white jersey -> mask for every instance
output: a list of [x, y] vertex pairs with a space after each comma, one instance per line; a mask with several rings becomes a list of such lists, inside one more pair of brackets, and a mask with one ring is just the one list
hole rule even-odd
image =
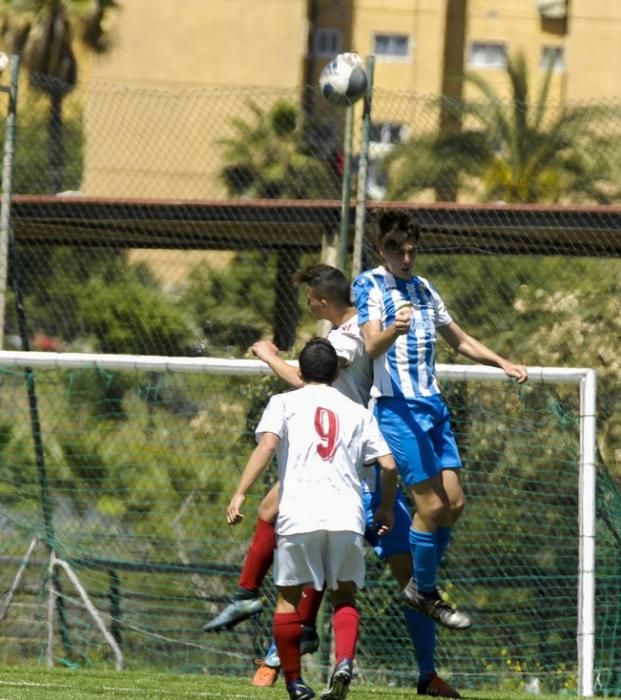
[[310, 384], [296, 390], [276, 395], [271, 398], [256, 429], [258, 439], [263, 432], [272, 432], [280, 437], [277, 458], [281, 488], [276, 530], [278, 535], [300, 534], [319, 530], [355, 532], [362, 535], [365, 529], [365, 513], [362, 495], [363, 466], [391, 453], [381, 434], [376, 420], [370, 411], [346, 397], [336, 388], [322, 384]]
[[339, 326], [332, 329], [327, 335], [327, 339], [335, 349], [338, 357], [343, 359], [347, 362], [347, 366], [339, 370], [339, 375], [332, 385], [352, 400], [364, 406], [368, 406], [373, 379], [372, 374], [372, 361], [366, 352], [358, 322], [358, 316], [355, 315], [347, 321]]

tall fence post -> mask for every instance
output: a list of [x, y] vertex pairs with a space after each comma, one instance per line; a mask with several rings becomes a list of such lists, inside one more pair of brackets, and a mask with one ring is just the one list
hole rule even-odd
[[[20, 59], [18, 55], [12, 55], [9, 60], [10, 68], [10, 85], [0, 85], [0, 92], [5, 92], [9, 94], [9, 101], [7, 119], [5, 128], [2, 171], [2, 191], [0, 207], [0, 350], [5, 345], [3, 344], [5, 325], [6, 299], [8, 276], [9, 241], [11, 221], [10, 222], [12, 187], [12, 175], [14, 154], [18, 81]], [[0, 72], [7, 66], [6, 54], [0, 54]]]
[[349, 211], [351, 192], [352, 150], [353, 140], [353, 105], [349, 104], [346, 108], [345, 130], [344, 137], [344, 159], [341, 204], [341, 215], [339, 240], [338, 261], [337, 267], [343, 271], [345, 270], [348, 246], [349, 224]]
[[352, 267], [352, 279], [356, 278], [362, 270], [363, 245], [365, 229], [368, 171], [368, 160], [371, 126], [371, 114], [373, 87], [374, 65], [375, 57], [372, 55], [367, 57], [366, 68], [368, 82], [366, 94], [364, 98], [364, 104], [362, 122], [360, 153], [358, 172], [357, 196], [355, 216], [355, 226]]

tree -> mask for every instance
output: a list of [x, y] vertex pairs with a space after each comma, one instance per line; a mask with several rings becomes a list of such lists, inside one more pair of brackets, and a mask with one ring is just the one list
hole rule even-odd
[[[251, 101], [248, 105], [251, 115], [250, 120], [234, 119], [235, 137], [223, 140], [225, 166], [221, 172], [221, 178], [230, 196], [250, 198], [275, 198], [301, 199], [332, 198], [338, 196], [339, 182], [328, 162], [311, 155], [309, 136], [321, 130], [321, 124], [303, 124], [301, 112], [294, 104], [279, 100], [267, 112]], [[291, 277], [299, 266], [300, 256], [299, 248], [291, 248], [277, 252], [275, 287], [274, 322], [274, 341], [281, 349], [289, 348], [294, 342], [298, 314], [297, 295], [291, 284]], [[231, 298], [232, 305], [245, 306]], [[266, 263], [265, 270], [271, 266]]]
[[601, 120], [618, 114], [612, 106], [561, 105], [555, 110], [548, 104], [553, 66], [549, 66], [535, 100], [529, 101], [532, 88], [524, 55], [519, 53], [508, 59], [506, 73], [511, 89], [510, 101], [503, 99], [489, 82], [478, 75], [466, 74], [463, 80], [477, 88], [482, 100], [441, 98], [439, 106], [444, 114], [450, 109], [462, 125], [461, 129], [442, 130], [418, 136], [396, 147], [384, 160], [390, 182], [388, 199], [404, 199], [426, 189], [442, 192], [456, 180], [461, 193], [469, 190], [481, 201], [531, 202], [590, 201], [605, 203], [620, 199], [621, 193], [614, 168], [619, 146], [618, 139], [600, 134]]
[[248, 122], [238, 118], [233, 120], [234, 137], [220, 141], [224, 149], [225, 166], [222, 170], [221, 177], [230, 196], [274, 199], [278, 198], [297, 199], [330, 198], [338, 195], [339, 184], [335, 179], [327, 163], [310, 154], [305, 132], [301, 127], [301, 113], [295, 105], [284, 101], [279, 101], [266, 111], [253, 102], [248, 104], [252, 119]]
[[21, 55], [32, 87], [46, 95], [50, 101], [48, 120], [48, 156], [50, 168], [50, 192], [54, 193], [63, 190], [64, 174], [64, 157], [62, 108], [64, 98], [76, 87], [78, 80], [78, 63], [74, 50], [74, 33], [78, 33], [83, 44], [88, 50], [100, 53], [108, 49], [108, 40], [104, 30], [104, 20], [109, 10], [118, 6], [116, 0], [2, 0], [5, 22], [5, 37], [8, 48], [11, 52]]

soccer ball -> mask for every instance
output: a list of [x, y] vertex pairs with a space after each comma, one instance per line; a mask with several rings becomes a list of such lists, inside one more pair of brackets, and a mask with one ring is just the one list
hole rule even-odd
[[319, 83], [322, 95], [331, 103], [341, 106], [349, 106], [359, 99], [366, 93], [368, 82], [362, 59], [357, 53], [347, 52], [338, 55], [324, 67], [320, 75]]

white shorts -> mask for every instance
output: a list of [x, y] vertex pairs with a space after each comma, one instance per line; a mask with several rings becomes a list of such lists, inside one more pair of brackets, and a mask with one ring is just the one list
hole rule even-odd
[[348, 531], [333, 532], [322, 530], [309, 533], [279, 536], [274, 561], [274, 581], [276, 586], [283, 587], [310, 584], [317, 590], [322, 590], [325, 584], [329, 590], [335, 590], [338, 586], [337, 582], [353, 581], [358, 588], [363, 588], [365, 573], [364, 540], [362, 535]]

